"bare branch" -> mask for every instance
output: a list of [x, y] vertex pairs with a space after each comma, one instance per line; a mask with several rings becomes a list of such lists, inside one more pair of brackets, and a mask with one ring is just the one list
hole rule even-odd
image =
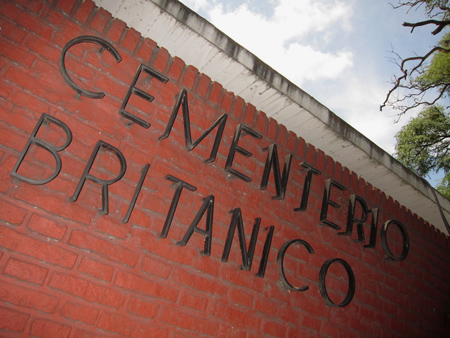
[[[394, 81], [393, 86], [389, 91], [383, 103], [380, 107], [380, 112], [386, 106], [393, 92], [400, 88], [407, 89], [415, 89], [420, 91], [420, 94], [415, 94], [405, 95], [405, 99], [409, 97], [409, 98], [416, 97], [428, 89], [438, 87], [443, 84], [437, 84], [433, 86], [429, 86], [426, 88], [419, 88], [419, 86], [415, 84], [403, 84], [402, 82], [407, 80], [412, 74], [417, 73], [421, 74], [423, 72], [422, 68], [425, 61], [426, 61], [436, 52], [450, 53], [450, 49], [448, 49], [438, 46], [436, 46], [430, 50], [427, 54], [423, 56], [419, 56], [411, 57], [403, 59], [399, 66], [400, 69], [403, 75], [399, 77]], [[402, 113], [406, 113], [408, 111], [421, 105], [421, 103], [414, 103], [411, 107], [404, 109], [402, 107]], [[439, 94], [438, 98], [432, 102], [434, 103], [443, 96], [448, 87], [446, 84]], [[419, 61], [410, 71], [406, 67], [407, 64], [414, 61]], [[401, 102], [403, 100], [398, 99], [397, 102]], [[429, 104], [427, 101], [422, 104]]]
[[435, 35], [439, 33], [448, 25], [450, 25], [450, 21], [429, 20], [425, 21], [418, 22], [416, 23], [411, 23], [405, 22], [404, 21], [403, 26], [408, 27], [412, 27], [411, 32], [412, 33], [416, 27], [418, 27], [433, 24], [438, 26], [431, 34]]

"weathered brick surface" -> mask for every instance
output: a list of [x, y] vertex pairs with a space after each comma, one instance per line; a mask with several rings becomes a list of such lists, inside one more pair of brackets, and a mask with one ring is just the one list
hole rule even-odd
[[[4, 0], [0, 6], [0, 329], [0, 337], [65, 337], [69, 338], [144, 337], [361, 337], [447, 336], [445, 313], [450, 292], [449, 245], [448, 238], [384, 193], [284, 127], [241, 98], [165, 49], [141, 34], [89, 0]], [[48, 184], [32, 185], [10, 175], [42, 113], [55, 117], [72, 129], [72, 143], [59, 153], [62, 165], [59, 175]], [[124, 177], [108, 187], [109, 214], [101, 216], [102, 188], [87, 178], [76, 201], [73, 197], [95, 145], [100, 139], [117, 148], [127, 161]], [[352, 302], [344, 308], [327, 306], [319, 291], [319, 273], [325, 261], [335, 258], [344, 259], [351, 267], [356, 279], [356, 290]], [[106, 93], [103, 99], [78, 98], [64, 80], [57, 64], [62, 48], [71, 39], [83, 35], [97, 36], [113, 44], [123, 59], [118, 64], [108, 52], [98, 53], [98, 45], [82, 44], [72, 47], [65, 57], [69, 75], [83, 88]], [[376, 247], [365, 249], [370, 233], [370, 214], [364, 228], [366, 243], [358, 243], [355, 227], [351, 236], [337, 235], [346, 229], [350, 196], [362, 197], [369, 209], [379, 208]], [[224, 114], [228, 114], [214, 163], [206, 163], [218, 132], [217, 127], [193, 149], [186, 149], [185, 126], [181, 107], [169, 133], [165, 133], [180, 91], [187, 89], [192, 144]], [[234, 235], [228, 259], [223, 257], [232, 216], [229, 211], [240, 208], [248, 248], [254, 219], [262, 219], [250, 271], [244, 271], [238, 235]], [[386, 260], [379, 236], [382, 225], [393, 218], [401, 222], [409, 234], [410, 250], [405, 261]], [[17, 174], [40, 181], [55, 173], [55, 159], [47, 150], [32, 144]], [[260, 188], [269, 146], [276, 143], [281, 175], [286, 156], [292, 154], [291, 169], [283, 200], [271, 199], [277, 194], [272, 165], [266, 190]], [[125, 110], [152, 124], [147, 130], [117, 114], [141, 62], [169, 79], [166, 83], [142, 73], [135, 87], [155, 97], [152, 103], [132, 94]], [[102, 180], [114, 180], [122, 168], [116, 152], [102, 148], [88, 173]], [[342, 301], [348, 289], [348, 276], [339, 264], [330, 265], [325, 286], [334, 301]], [[230, 168], [252, 179], [246, 183], [224, 168], [239, 123], [261, 134], [261, 139], [242, 133], [237, 145], [253, 154], [248, 158], [237, 152]], [[304, 292], [289, 291], [280, 279], [277, 258], [284, 243], [297, 238], [311, 244], [314, 254], [298, 243], [289, 247], [284, 258], [284, 274], [291, 285], [310, 287]], [[58, 125], [44, 123], [36, 136], [54, 146], [64, 145], [68, 136]], [[347, 188], [343, 191], [331, 184], [327, 218], [342, 230], [321, 225], [320, 218], [326, 181], [331, 179]], [[303, 197], [306, 174], [302, 161], [322, 172], [313, 176], [306, 210], [297, 210]], [[266, 236], [271, 225], [275, 227], [264, 277], [258, 277]], [[128, 222], [123, 222], [145, 164], [151, 164]], [[402, 252], [402, 237], [394, 224], [389, 230], [389, 246], [396, 256]], [[183, 187], [178, 202], [171, 205], [178, 186], [165, 177], [169, 175], [197, 187], [195, 192]], [[211, 253], [203, 256], [207, 218], [213, 219]], [[361, 204], [356, 203], [356, 218], [361, 217]], [[168, 236], [160, 236], [166, 223]]]

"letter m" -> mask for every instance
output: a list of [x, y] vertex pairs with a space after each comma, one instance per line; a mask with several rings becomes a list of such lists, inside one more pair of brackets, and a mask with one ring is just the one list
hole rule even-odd
[[175, 120], [177, 116], [180, 106], [182, 106], [183, 120], [184, 124], [184, 128], [186, 147], [189, 152], [196, 147], [214, 128], [218, 127], [217, 133], [215, 139], [211, 153], [209, 158], [204, 161], [205, 163], [209, 163], [214, 161], [220, 144], [223, 132], [227, 119], [227, 114], [224, 114], [217, 119], [196, 141], [192, 141], [190, 122], [187, 93], [186, 89], [183, 89], [179, 95], [164, 133], [158, 140], [163, 140], [169, 136]]

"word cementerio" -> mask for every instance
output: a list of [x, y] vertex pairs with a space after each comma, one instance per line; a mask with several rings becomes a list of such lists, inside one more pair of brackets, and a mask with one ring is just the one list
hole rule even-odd
[[[59, 175], [63, 164], [59, 153], [68, 147], [72, 140], [72, 131], [66, 123], [46, 113], [42, 114], [10, 175], [29, 184], [40, 185], [47, 184]], [[76, 202], [86, 180], [102, 186], [102, 207], [99, 212], [105, 216], [109, 213], [108, 186], [120, 180], [125, 174], [127, 167], [126, 159], [119, 149], [99, 139], [95, 146], [74, 192], [69, 201]], [[355, 277], [349, 264], [341, 258], [328, 259], [323, 265], [318, 276], [319, 290], [326, 303], [331, 306], [343, 307], [351, 303], [355, 290]], [[196, 141], [192, 140], [187, 91], [183, 88], [178, 96], [164, 132], [158, 139], [162, 140], [169, 137], [176, 118], [181, 106], [183, 117], [185, 142], [188, 152], [193, 149], [217, 127], [216, 134], [209, 158], [204, 161], [205, 165], [215, 161], [227, 119], [227, 113], [220, 116]], [[376, 244], [379, 208], [369, 209], [363, 198], [354, 194], [350, 198], [345, 231], [337, 233], [343, 236], [351, 236], [355, 224], [359, 242], [364, 243], [365, 239], [363, 227], [365, 222], [370, 224], [370, 238], [364, 248], [374, 248]], [[237, 207], [231, 211], [231, 219], [221, 260], [227, 263], [237, 228], [242, 260], [242, 270], [250, 272], [261, 223], [260, 217], [255, 219], [249, 243], [247, 246], [241, 209]], [[204, 237], [203, 255], [210, 256], [213, 233], [214, 209], [215, 199], [214, 195], [209, 195], [204, 198], [202, 205], [178, 245], [186, 246], [194, 232]], [[381, 244], [387, 259], [398, 261], [405, 260], [409, 251], [409, 239], [405, 227], [397, 220], [393, 219], [385, 222], [380, 231]], [[267, 156], [259, 189], [266, 190], [272, 169], [276, 194], [273, 199], [284, 200], [292, 162], [292, 155], [286, 156], [284, 167], [281, 173], [276, 144], [271, 144], [267, 149]], [[111, 53], [117, 62], [121, 62], [121, 56], [111, 44], [101, 38], [90, 36], [81, 36], [68, 42], [62, 51], [59, 62], [61, 74], [68, 85], [79, 95], [94, 99], [101, 99], [106, 93], [86, 90], [75, 83], [68, 74], [65, 64], [65, 53], [74, 45], [86, 43], [94, 43]], [[49, 152], [55, 159], [55, 170], [49, 177], [42, 179], [34, 179], [18, 173], [20, 166], [32, 145], [37, 146]], [[168, 78], [142, 63], [138, 69], [119, 110], [121, 116], [144, 128], [150, 128], [150, 123], [125, 110], [132, 93], [150, 102], [154, 100], [153, 96], [135, 86], [142, 71], [163, 83], [167, 83]], [[236, 152], [246, 157], [251, 157], [252, 153], [239, 145], [239, 141], [245, 134], [257, 140], [263, 136], [245, 124], [239, 124], [235, 130], [224, 169], [227, 175], [231, 175], [248, 183], [252, 179], [232, 167]], [[345, 299], [339, 303], [333, 302], [328, 295], [325, 280], [329, 266], [335, 263], [341, 264], [347, 272], [349, 285]], [[182, 192], [198, 190], [195, 186], [172, 175], [167, 175], [166, 179], [174, 183], [175, 191], [159, 237], [167, 238]], [[100, 151], [108, 151], [116, 156], [120, 164], [120, 169], [115, 178], [101, 179], [90, 173], [93, 164]], [[341, 206], [330, 198], [331, 189], [346, 190], [344, 186], [332, 179], [326, 179], [320, 214], [320, 224], [340, 231], [341, 227], [329, 219], [328, 207], [337, 208]], [[287, 250], [293, 244], [299, 244], [305, 247], [308, 252], [313, 255], [314, 251], [309, 243], [301, 239], [292, 239], [283, 244], [278, 253], [277, 262], [280, 280], [286, 289], [294, 291], [306, 291], [309, 287], [291, 285], [284, 271], [284, 258]], [[307, 210], [309, 194], [313, 175], [321, 175], [320, 171], [306, 162], [299, 162], [306, 174], [302, 190], [300, 205], [293, 211], [302, 212]], [[42, 125], [52, 123], [64, 131], [66, 138], [63, 145], [55, 145], [38, 137], [38, 132]], [[265, 239], [257, 276], [264, 278], [275, 227], [271, 225]], [[396, 255], [390, 250], [387, 239], [388, 229], [392, 224], [400, 230], [403, 242], [403, 248], [400, 255]], [[146, 163], [122, 223], [128, 222], [142, 187], [150, 165]], [[206, 220], [204, 230], [197, 225], [206, 214]], [[358, 219], [354, 213], [358, 204], [361, 215]]]

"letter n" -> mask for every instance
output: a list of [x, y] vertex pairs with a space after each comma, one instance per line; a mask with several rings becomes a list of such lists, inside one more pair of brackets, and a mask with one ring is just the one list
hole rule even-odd
[[274, 181], [275, 179], [276, 196], [271, 197], [274, 199], [284, 199], [288, 180], [291, 165], [292, 155], [290, 154], [286, 156], [285, 162], [283, 170], [283, 174], [281, 176], [280, 170], [276, 144], [272, 144], [267, 148], [263, 150], [268, 149], [268, 153], [263, 174], [260, 187], [261, 190], [266, 190], [271, 168], [273, 165]]
[[259, 232], [261, 219], [257, 217], [255, 220], [248, 249], [247, 248], [244, 229], [241, 211], [240, 208], [234, 209], [225, 245], [222, 258], [222, 262], [227, 262], [233, 241], [236, 225], [238, 229], [239, 242], [241, 251], [242, 259], [242, 265], [241, 269], [246, 271], [250, 271], [253, 259], [257, 238]]

